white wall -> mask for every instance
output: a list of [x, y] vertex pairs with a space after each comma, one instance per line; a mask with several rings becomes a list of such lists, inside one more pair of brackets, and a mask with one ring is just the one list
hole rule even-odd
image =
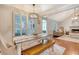
[[[0, 36], [0, 40], [3, 40], [5, 43], [2, 44], [2, 43], [0, 43], [0, 49], [1, 49], [1, 52], [4, 52], [2, 54], [14, 54], [16, 50], [14, 49], [14, 44], [12, 39], [12, 11], [13, 9], [9, 7], [7, 7], [3, 5], [0, 5], [0, 34], [1, 36]], [[12, 47], [9, 49], [7, 44], [9, 44]], [[7, 49], [4, 47], [4, 44], [6, 45]], [[2, 37], [3, 39], [1, 39], [1, 37]], [[0, 41], [1, 42], [1, 41]], [[2, 46], [1, 46], [2, 45]]]
[[65, 20], [61, 22], [60, 22], [59, 26], [63, 26], [65, 31], [70, 31], [70, 26], [79, 26], [79, 23], [75, 23], [78, 22], [78, 21], [75, 22], [74, 20], [74, 23], [72, 23], [73, 19], [71, 18]]
[[7, 42], [11, 41], [10, 42], [13, 40], [12, 39], [12, 9], [4, 6], [2, 5], [0, 5], [0, 34], [4, 37]]
[[52, 20], [51, 19], [47, 19], [47, 30], [48, 34], [53, 34], [52, 27]]
[[56, 32], [58, 28], [58, 22], [52, 19], [47, 19], [47, 30], [49, 34], [53, 34], [54, 29]]

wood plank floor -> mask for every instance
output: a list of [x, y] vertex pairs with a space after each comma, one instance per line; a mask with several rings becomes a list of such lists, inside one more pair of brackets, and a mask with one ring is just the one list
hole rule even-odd
[[79, 43], [71, 42], [72, 41], [67, 41], [59, 39], [55, 39], [57, 44], [59, 44], [61, 46], [65, 47], [66, 49], [64, 53], [64, 55], [79, 55]]
[[22, 50], [22, 55], [37, 55], [41, 53], [47, 49], [55, 44], [55, 40], [49, 40], [48, 43], [44, 44], [40, 44], [30, 48], [23, 51]]

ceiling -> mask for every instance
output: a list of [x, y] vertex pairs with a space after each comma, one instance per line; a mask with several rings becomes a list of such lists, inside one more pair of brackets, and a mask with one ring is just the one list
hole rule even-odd
[[[40, 14], [38, 15], [43, 15], [49, 17], [47, 18], [51, 19], [58, 21], [62, 21], [65, 20], [69, 18], [73, 15], [73, 8], [79, 7], [79, 5], [77, 4], [36, 4], [34, 8], [33, 5], [34, 4], [11, 4], [13, 5], [8, 5], [14, 7], [15, 7], [19, 9], [23, 10], [30, 13], [30, 12], [34, 12]], [[34, 9], [34, 10], [33, 11], [33, 9]]]
[[10, 4], [12, 5], [7, 5], [10, 6], [15, 7], [19, 9], [23, 10], [27, 12], [33, 12], [33, 8], [35, 11], [34, 12], [39, 13], [42, 12], [40, 13], [44, 12], [48, 11], [48, 10], [57, 8], [64, 5], [59, 4], [36, 4], [34, 8], [33, 5], [34, 4]]

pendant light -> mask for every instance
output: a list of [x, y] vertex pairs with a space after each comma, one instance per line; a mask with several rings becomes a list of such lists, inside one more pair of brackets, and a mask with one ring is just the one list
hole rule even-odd
[[31, 4], [33, 5], [33, 13], [35, 13], [35, 4]]
[[32, 15], [38, 20], [38, 24], [40, 24], [40, 21], [38, 13], [35, 12], [35, 9], [36, 5], [34, 4], [32, 4], [33, 8], [33, 12]]

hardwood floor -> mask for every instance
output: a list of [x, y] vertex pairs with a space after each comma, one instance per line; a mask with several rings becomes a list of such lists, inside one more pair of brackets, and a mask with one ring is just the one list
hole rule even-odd
[[22, 50], [22, 55], [37, 55], [41, 53], [49, 48], [53, 45], [55, 44], [55, 40], [49, 40], [51, 41], [47, 41], [49, 42], [45, 44], [40, 44], [30, 48], [23, 51]]
[[67, 41], [59, 39], [55, 39], [57, 44], [59, 44], [61, 46], [65, 47], [66, 49], [64, 53], [64, 55], [79, 55], [79, 43], [71, 42], [72, 41]]

